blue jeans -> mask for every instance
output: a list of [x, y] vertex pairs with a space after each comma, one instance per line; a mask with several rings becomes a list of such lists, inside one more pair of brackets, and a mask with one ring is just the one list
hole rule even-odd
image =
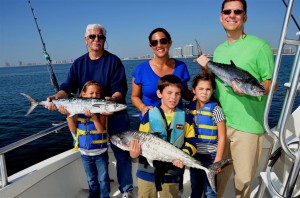
[[[111, 143], [110, 142], [110, 146], [114, 153], [115, 159], [116, 157], [116, 162], [117, 176], [119, 185], [119, 189], [122, 194], [125, 192], [132, 192], [133, 190], [132, 168], [132, 165], [131, 158], [128, 151], [124, 151]], [[118, 133], [124, 132], [129, 130], [129, 117], [126, 110], [123, 111], [119, 112], [117, 112], [110, 116], [108, 116], [108, 134], [111, 136]]]
[[[191, 198], [200, 198], [204, 191], [204, 197], [207, 198], [215, 198], [218, 196], [217, 195], [212, 189], [207, 178], [206, 174], [204, 170], [194, 168], [190, 168], [190, 172], [191, 188], [192, 192], [191, 193]], [[197, 154], [199, 153], [195, 154], [194, 158], [198, 160], [202, 163], [202, 165], [206, 167], [210, 165], [214, 162], [215, 157], [215, 153], [211, 154]], [[217, 181], [216, 178], [215, 176], [215, 181]], [[216, 186], [217, 188], [217, 184], [216, 182]]]
[[106, 151], [105, 153], [95, 156], [91, 156], [81, 155], [82, 160], [83, 164], [87, 177], [87, 179], [89, 187], [89, 197], [92, 198], [109, 198], [110, 190], [110, 181], [108, 173], [108, 154]]

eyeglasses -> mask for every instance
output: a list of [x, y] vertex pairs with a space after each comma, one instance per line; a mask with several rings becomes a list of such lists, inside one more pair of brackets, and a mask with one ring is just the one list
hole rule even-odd
[[88, 38], [92, 40], [95, 40], [96, 36], [98, 39], [99, 40], [107, 38], [103, 35], [101, 34], [96, 35], [94, 34], [90, 34], [89, 36], [88, 34]]
[[160, 44], [165, 45], [168, 43], [169, 43], [169, 39], [165, 38], [161, 38], [163, 39], [156, 40], [152, 40], [150, 41], [150, 45], [154, 47], [157, 46], [158, 42], [160, 42]]
[[235, 15], [240, 15], [245, 12], [244, 11], [244, 10], [237, 9], [235, 10], [231, 10], [227, 9], [229, 10], [224, 10], [221, 12], [225, 15], [230, 15], [232, 12], [233, 11]]

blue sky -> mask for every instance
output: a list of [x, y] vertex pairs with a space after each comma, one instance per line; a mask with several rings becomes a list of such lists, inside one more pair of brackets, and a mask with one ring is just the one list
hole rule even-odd
[[[108, 50], [122, 58], [127, 57], [135, 57], [147, 54], [153, 55], [149, 48], [147, 37], [152, 30], [157, 27], [164, 27], [170, 32], [173, 42], [171, 49], [189, 44], [195, 45], [194, 39], [198, 40], [204, 53], [212, 53], [216, 46], [227, 38], [219, 21], [219, 15], [222, 0], [30, 0], [35, 12], [47, 50], [53, 60], [67, 60], [74, 59], [86, 52], [85, 43], [83, 39], [86, 25], [90, 23], [99, 23], [105, 26], [107, 30], [107, 39], [109, 46]], [[25, 63], [32, 62], [45, 62], [42, 52], [42, 46], [27, 0], [0, 0], [0, 67], [6, 62], [14, 65], [21, 61]], [[245, 33], [256, 35], [267, 40], [273, 48], [277, 49], [286, 8], [281, 0], [248, 0], [248, 20], [245, 26]], [[293, 13], [299, 24], [300, 22], [300, 2], [296, 0]], [[289, 38], [296, 38], [297, 27], [291, 22], [289, 33]]]

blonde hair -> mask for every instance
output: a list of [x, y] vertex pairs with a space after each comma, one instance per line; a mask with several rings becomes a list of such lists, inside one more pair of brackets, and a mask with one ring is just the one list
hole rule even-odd
[[104, 94], [102, 86], [96, 81], [92, 80], [91, 81], [87, 81], [84, 85], [80, 93], [80, 97], [82, 97], [82, 94], [86, 92], [88, 87], [92, 85], [98, 86], [100, 89], [100, 98], [104, 97]]

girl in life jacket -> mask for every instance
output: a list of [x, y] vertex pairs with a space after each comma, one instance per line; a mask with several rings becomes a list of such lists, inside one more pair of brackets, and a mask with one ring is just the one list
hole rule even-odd
[[[83, 114], [79, 114], [69, 118], [69, 114], [63, 107], [59, 107], [59, 111], [67, 115], [67, 120], [69, 128], [74, 139], [74, 150], [79, 150], [81, 154], [83, 165], [87, 176], [87, 180], [89, 187], [89, 197], [109, 197], [110, 191], [110, 181], [108, 173], [108, 154], [107, 150], [108, 146], [108, 137], [106, 127], [106, 116], [92, 113], [88, 110]], [[99, 83], [95, 81], [89, 81], [85, 83], [79, 97], [88, 98], [99, 98], [104, 97], [103, 89]]]
[[[208, 166], [212, 164], [221, 160], [224, 151], [225, 145], [226, 131], [225, 122], [225, 118], [221, 108], [214, 97], [212, 97], [215, 86], [215, 81], [212, 75], [207, 73], [203, 74], [201, 73], [194, 78], [192, 85], [192, 90], [195, 95], [196, 100], [191, 103], [189, 109], [189, 119], [193, 120], [195, 130], [195, 134], [194, 145], [197, 145], [197, 153], [193, 156], [198, 160], [205, 166]], [[191, 194], [191, 198], [195, 198], [198, 197], [204, 193], [204, 197], [217, 197], [216, 193], [212, 189], [209, 184], [208, 180], [204, 171], [199, 169], [191, 168], [190, 169], [191, 187], [192, 191]]]

